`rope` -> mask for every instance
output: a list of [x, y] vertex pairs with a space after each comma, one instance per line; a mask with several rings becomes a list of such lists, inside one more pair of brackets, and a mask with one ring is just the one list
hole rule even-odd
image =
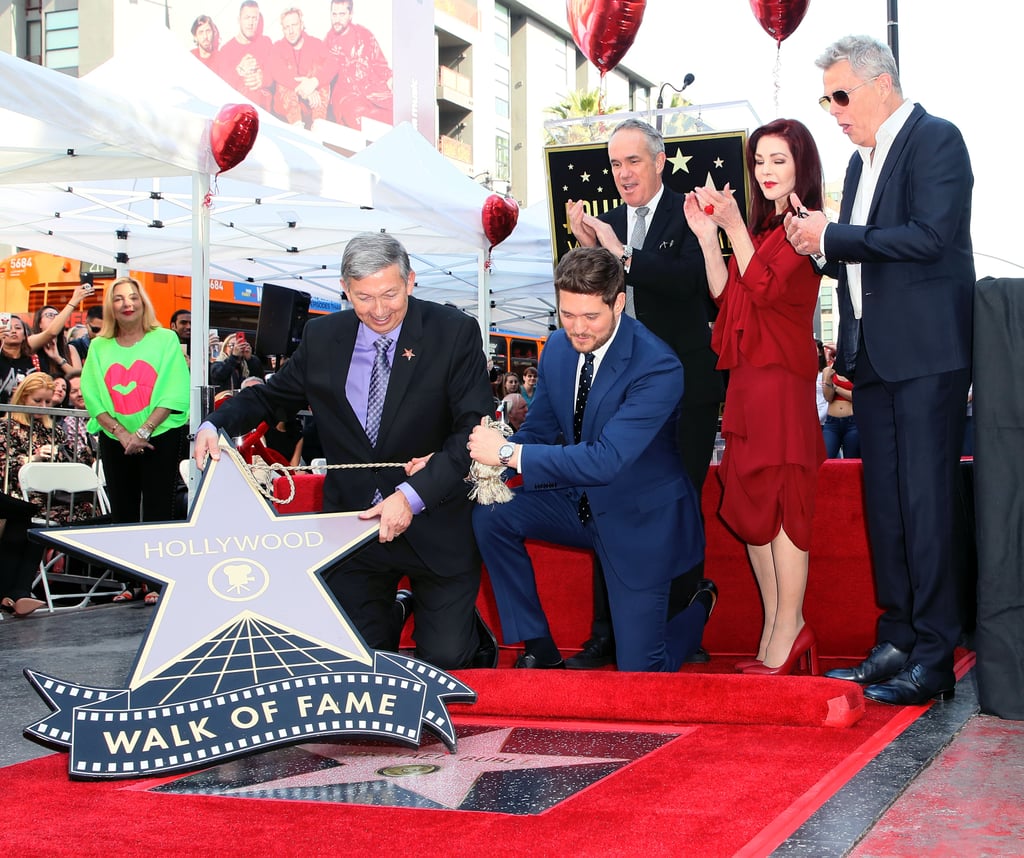
[[[296, 493], [292, 472], [313, 471], [314, 467], [307, 465], [287, 466], [276, 463], [268, 463], [259, 456], [254, 454], [252, 463], [242, 469], [249, 483], [262, 495], [274, 504], [287, 505], [293, 501]], [[316, 469], [356, 469], [393, 467], [404, 468], [406, 463], [352, 463], [348, 464], [330, 464], [320, 466]], [[289, 494], [285, 499], [275, 497], [273, 490], [273, 473], [279, 474], [287, 480], [289, 487]]]
[[[250, 484], [274, 504], [287, 505], [293, 501], [296, 493], [292, 472], [313, 471], [313, 467], [308, 465], [288, 466], [275, 463], [269, 464], [255, 454], [252, 463], [242, 470]], [[483, 505], [509, 502], [514, 495], [501, 479], [501, 474], [507, 469], [501, 465], [491, 466], [473, 461], [467, 481], [473, 486], [469, 493], [469, 499]], [[364, 463], [330, 464], [317, 467], [328, 469], [405, 468], [405, 463]], [[275, 497], [273, 490], [273, 476], [276, 472], [288, 480], [289, 494], [283, 499]], [[513, 429], [506, 423], [489, 418], [487, 426], [500, 432], [505, 438], [513, 435]]]

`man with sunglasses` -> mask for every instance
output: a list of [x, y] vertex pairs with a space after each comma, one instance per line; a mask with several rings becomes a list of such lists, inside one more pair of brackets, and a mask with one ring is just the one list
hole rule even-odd
[[914, 705], [954, 695], [953, 652], [960, 632], [955, 589], [953, 537], [959, 461], [971, 367], [972, 302], [975, 279], [970, 231], [973, 176], [968, 153], [959, 129], [903, 97], [896, 65], [889, 47], [869, 37], [845, 37], [829, 47], [816, 64], [823, 69], [824, 96], [819, 101], [858, 148], [848, 167], [838, 223], [828, 223], [821, 212], [805, 213], [799, 200], [792, 200], [799, 216], [787, 216], [787, 237], [799, 253], [812, 255], [825, 274], [837, 278], [841, 320], [834, 367], [855, 382], [854, 403], [862, 448], [866, 510], [878, 601], [884, 612], [878, 624], [878, 643], [860, 666], [829, 671], [828, 676], [864, 683], [866, 697], [891, 704]]
[[78, 353], [84, 364], [86, 358], [91, 340], [95, 338], [101, 331], [103, 319], [103, 306], [100, 304], [89, 307], [86, 313], [86, 325], [88, 330], [86, 335], [70, 341], [69, 343]]

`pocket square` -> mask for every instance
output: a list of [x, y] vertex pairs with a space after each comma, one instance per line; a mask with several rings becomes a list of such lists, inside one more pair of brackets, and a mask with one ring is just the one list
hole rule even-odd
[[674, 246], [674, 240], [668, 240], [666, 241], [662, 241], [659, 245], [659, 250], [668, 249]]

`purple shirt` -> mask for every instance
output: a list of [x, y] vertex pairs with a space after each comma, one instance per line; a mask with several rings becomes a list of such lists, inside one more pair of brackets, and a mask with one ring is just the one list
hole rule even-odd
[[[360, 423], [365, 427], [366, 420], [371, 372], [376, 358], [376, 349], [374, 344], [382, 335], [374, 332], [360, 321], [345, 387], [346, 396]], [[395, 487], [404, 494], [412, 509], [413, 515], [418, 514], [425, 509], [425, 504], [408, 482], [403, 482]], [[402, 329], [401, 322], [396, 328], [384, 335], [392, 340], [387, 352], [388, 365], [393, 367], [398, 340]]]

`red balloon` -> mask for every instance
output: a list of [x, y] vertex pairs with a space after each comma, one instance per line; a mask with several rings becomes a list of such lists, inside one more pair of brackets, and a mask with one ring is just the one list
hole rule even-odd
[[485, 200], [482, 210], [482, 223], [485, 235], [490, 242], [492, 248], [506, 239], [513, 231], [517, 223], [519, 211], [519, 207], [515, 199], [497, 194], [492, 194]]
[[750, 0], [751, 9], [763, 29], [776, 40], [779, 45], [797, 29], [805, 16], [810, 0]]
[[581, 51], [598, 69], [602, 76], [616, 66], [633, 43], [641, 23], [646, 5], [646, 0], [566, 0], [568, 23], [575, 43]]
[[221, 172], [229, 170], [239, 164], [247, 155], [254, 144], [258, 131], [259, 123], [257, 111], [252, 105], [228, 104], [221, 109], [211, 127], [211, 147], [214, 158]]

